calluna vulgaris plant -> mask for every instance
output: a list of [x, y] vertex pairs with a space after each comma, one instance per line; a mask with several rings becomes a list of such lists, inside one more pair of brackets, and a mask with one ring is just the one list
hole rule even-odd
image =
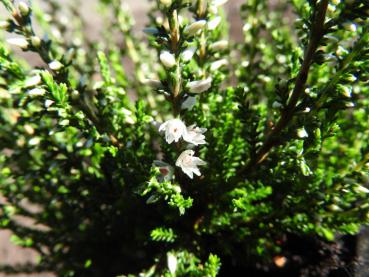
[[[0, 215], [1, 228], [13, 231], [12, 241], [18, 245], [35, 249], [39, 254], [38, 264], [1, 265], [2, 272], [33, 272], [52, 271], [61, 276], [229, 276], [234, 269], [243, 270], [282, 262], [289, 254], [286, 246], [291, 238], [315, 238], [323, 245], [333, 245], [343, 234], [356, 234], [361, 226], [369, 222], [369, 85], [369, 1], [337, 0], [284, 1], [246, 0], [240, 10], [244, 22], [242, 43], [228, 40], [228, 25], [222, 7], [226, 0], [153, 0], [145, 33], [135, 33], [129, 10], [120, 0], [99, 0], [99, 13], [103, 20], [101, 40], [94, 41], [86, 31], [80, 7], [82, 1], [72, 1], [68, 8], [61, 7], [57, 0], [42, 1], [44, 12], [34, 3], [0, 0], [10, 16], [0, 24], [4, 31], [0, 46], [0, 192], [2, 196]], [[9, 47], [34, 53], [25, 57], [42, 59], [34, 67], [24, 59], [14, 57]], [[25, 217], [34, 224], [25, 224]]]

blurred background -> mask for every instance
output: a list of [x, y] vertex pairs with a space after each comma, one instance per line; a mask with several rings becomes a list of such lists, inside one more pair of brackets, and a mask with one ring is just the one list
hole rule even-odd
[[[0, 265], [9, 264], [9, 265], [29, 263], [35, 263], [37, 260], [37, 253], [30, 250], [15, 246], [10, 240], [11, 238], [11, 232], [0, 230]], [[81, 1], [82, 5], [81, 7], [87, 27], [88, 35], [92, 38], [98, 38], [101, 31], [101, 18], [97, 11], [97, 0], [91, 0], [87, 1]], [[232, 39], [238, 41], [242, 40], [242, 23], [239, 14], [239, 9], [242, 2], [246, 0], [229, 0], [225, 7], [230, 24], [230, 34]], [[150, 0], [125, 0], [132, 12], [132, 14], [136, 22], [135, 31], [142, 37], [142, 30], [148, 20], [145, 14], [150, 5]], [[55, 276], [51, 273], [39, 273], [27, 275], [25, 274], [15, 276], [35, 276], [46, 277]], [[8, 16], [7, 12], [3, 6], [0, 6], [0, 20], [5, 20]], [[59, 0], [62, 6], [73, 0]], [[42, 6], [43, 4], [43, 0], [32, 0]], [[0, 273], [0, 277], [5, 276]]]

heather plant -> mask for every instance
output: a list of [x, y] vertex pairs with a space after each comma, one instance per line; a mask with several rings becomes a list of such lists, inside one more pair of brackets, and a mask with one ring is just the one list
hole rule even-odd
[[[230, 41], [228, 31], [231, 23], [223, 9], [226, 0], [152, 0], [147, 25], [143, 32], [137, 32], [128, 7], [121, 0], [100, 0], [97, 8], [103, 23], [99, 40], [90, 38], [80, 6], [83, 1], [73, 1], [67, 7], [54, 0], [35, 2], [0, 0], [9, 16], [0, 23], [3, 32], [0, 46], [0, 227], [11, 231], [14, 244], [36, 250], [39, 256], [37, 264], [0, 265], [0, 271], [10, 273], [51, 271], [60, 276], [229, 276], [233, 271], [261, 267], [283, 266], [285, 261], [303, 266], [294, 260], [289, 247], [291, 240], [314, 241], [333, 259], [340, 256], [339, 242], [343, 235], [356, 234], [369, 220], [369, 90], [367, 85], [369, 76], [369, 1], [332, 0], [284, 1], [248, 0], [241, 6], [240, 15], [243, 21], [242, 42]], [[314, 267], [339, 268], [339, 263], [327, 263], [317, 250], [319, 258]], [[19, 50], [29, 53], [25, 57]]]

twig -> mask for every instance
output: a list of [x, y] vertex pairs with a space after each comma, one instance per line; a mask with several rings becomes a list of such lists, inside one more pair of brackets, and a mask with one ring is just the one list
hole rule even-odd
[[281, 131], [286, 127], [293, 117], [297, 103], [305, 89], [306, 82], [308, 78], [309, 70], [320, 41], [324, 34], [324, 22], [329, 0], [322, 0], [317, 11], [314, 24], [311, 29], [309, 43], [304, 54], [304, 60], [296, 79], [294, 88], [288, 104], [282, 111], [281, 116], [276, 125], [266, 138], [262, 146], [256, 154], [254, 159], [253, 159], [239, 172], [241, 173], [250, 170], [257, 165], [261, 164], [267, 157], [271, 149], [275, 146], [279, 144], [277, 138]]

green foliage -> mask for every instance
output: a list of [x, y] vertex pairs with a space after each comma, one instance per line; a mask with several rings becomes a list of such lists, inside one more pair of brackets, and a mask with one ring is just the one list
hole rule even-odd
[[[226, 276], [230, 268], [249, 268], [257, 264], [271, 265], [273, 257], [285, 254], [286, 238], [290, 234], [303, 238], [312, 237], [331, 244], [341, 235], [357, 233], [369, 220], [369, 29], [367, 1], [278, 1], [273, 6], [267, 1], [245, 1], [240, 11], [243, 22], [243, 42], [229, 42], [228, 25], [219, 0], [161, 0], [153, 1], [144, 38], [135, 31], [131, 13], [120, 0], [99, 0], [99, 12], [104, 22], [100, 40], [89, 38], [77, 0], [65, 9], [55, 0], [44, 1], [45, 14], [38, 6], [30, 7], [3, 0], [2, 4], [11, 13], [1, 26], [11, 39], [0, 39], [0, 228], [12, 231], [13, 244], [36, 250], [40, 258], [38, 264], [9, 266], [0, 263], [0, 271], [11, 273], [52, 271], [61, 276]], [[42, 61], [36, 65], [11, 50], [9, 43]], [[60, 17], [64, 13], [77, 20], [65, 23]], [[24, 225], [18, 218], [27, 218], [34, 224]]]

